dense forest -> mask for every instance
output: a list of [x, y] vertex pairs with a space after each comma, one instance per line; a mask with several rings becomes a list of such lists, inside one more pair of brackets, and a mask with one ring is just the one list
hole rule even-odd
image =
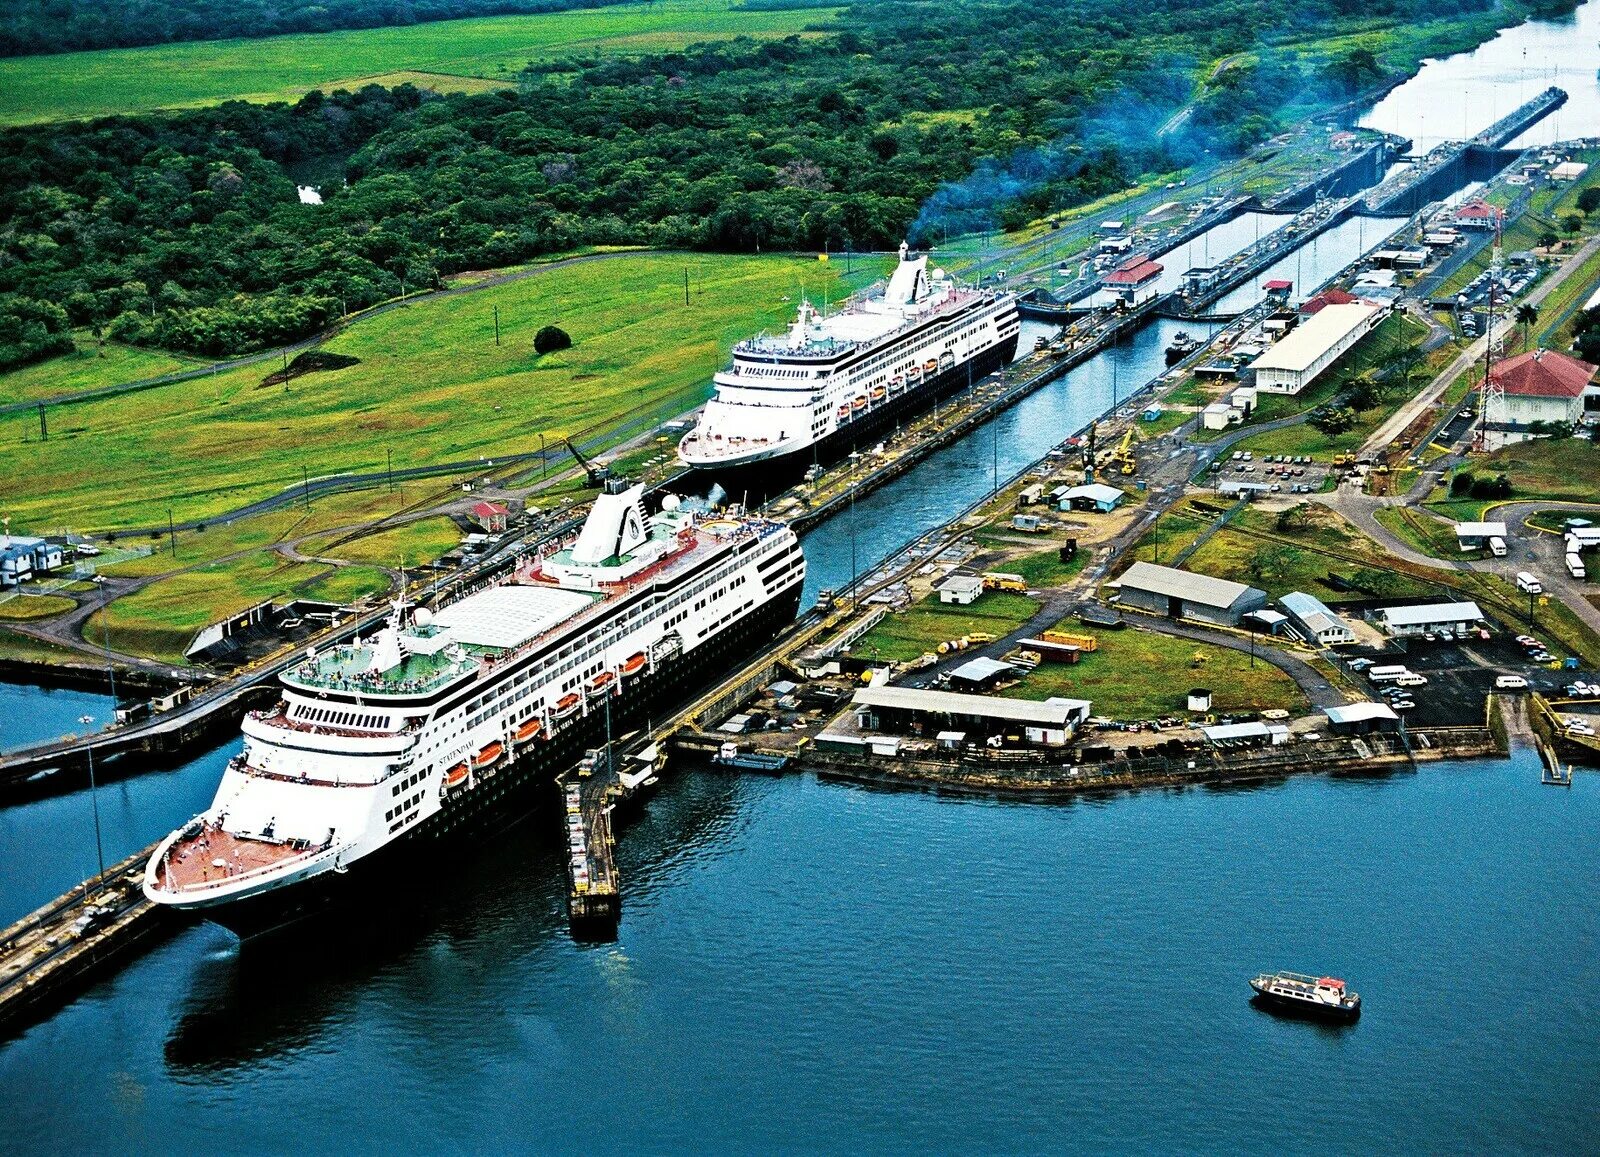
[[[61, 306], [72, 323], [128, 341], [212, 354], [241, 351], [309, 334], [342, 314], [459, 270], [499, 266], [584, 244], [629, 243], [731, 250], [890, 248], [908, 233], [925, 242], [978, 223], [1018, 220], [1123, 187], [1139, 172], [1182, 164], [1202, 149], [1239, 150], [1275, 131], [1286, 101], [1344, 96], [1377, 76], [1377, 63], [1356, 53], [1313, 70], [1290, 52], [1257, 53], [1205, 85], [1186, 133], [1156, 141], [1150, 127], [1189, 98], [1202, 64], [1256, 45], [1258, 28], [1306, 36], [1378, 14], [1418, 15], [1423, 0], [1327, 0], [1286, 9], [1263, 0], [1176, 0], [1131, 12], [1093, 0], [1067, 0], [1049, 7], [996, 0], [912, 2], [855, 6], [840, 33], [824, 38], [731, 42], [645, 58], [580, 60], [529, 69], [516, 91], [437, 97], [408, 88], [309, 95], [292, 107], [241, 104], [156, 116], [5, 130], [0, 136], [0, 296], [0, 336], [28, 331], [32, 349], [58, 344], [38, 317], [41, 302]], [[299, 205], [286, 164], [344, 157], [347, 185], [325, 189], [324, 205]]]
[[600, 6], [610, 0], [245, 0], [10, 0], [0, 7], [0, 57], [240, 37], [247, 38], [294, 33], [397, 26], [464, 17], [541, 12]]

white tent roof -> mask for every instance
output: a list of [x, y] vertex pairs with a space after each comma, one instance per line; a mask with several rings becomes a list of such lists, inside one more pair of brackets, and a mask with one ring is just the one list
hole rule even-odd
[[433, 622], [449, 630], [454, 639], [463, 643], [500, 648], [512, 648], [557, 626], [589, 606], [596, 596], [576, 591], [540, 586], [503, 585], [474, 594], [435, 613]]

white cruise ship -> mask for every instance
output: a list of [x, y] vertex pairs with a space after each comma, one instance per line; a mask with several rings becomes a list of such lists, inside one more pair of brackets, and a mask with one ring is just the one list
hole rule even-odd
[[668, 501], [662, 513], [647, 515], [642, 485], [603, 492], [575, 538], [519, 560], [504, 577], [453, 601], [409, 613], [400, 603], [376, 634], [307, 657], [282, 675], [282, 701], [245, 719], [243, 750], [229, 763], [210, 808], [162, 841], [145, 869], [144, 893], [155, 903], [195, 911], [248, 937], [283, 925], [322, 906], [364, 879], [380, 886], [409, 858], [436, 875], [445, 861], [418, 845], [509, 825], [528, 810], [534, 790], [633, 720], [643, 721], [650, 704], [681, 700], [795, 618], [806, 565], [797, 538], [785, 524], [760, 519], [701, 516]]
[[683, 463], [723, 479], [739, 474], [780, 477], [869, 445], [895, 421], [1009, 362], [1014, 355], [1021, 323], [1014, 295], [962, 288], [941, 270], [928, 271], [926, 254], [913, 257], [902, 243], [899, 263], [882, 295], [865, 297], [826, 317], [802, 301], [796, 321], [785, 335], [752, 337], [734, 347], [732, 365], [714, 377], [715, 394], [678, 448]]

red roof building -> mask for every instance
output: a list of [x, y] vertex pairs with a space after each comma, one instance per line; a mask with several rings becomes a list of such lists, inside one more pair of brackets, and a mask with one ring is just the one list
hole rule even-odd
[[1475, 199], [1466, 203], [1456, 210], [1453, 216], [1455, 222], [1464, 227], [1487, 228], [1495, 228], [1501, 219], [1502, 211], [1480, 199]]
[[1535, 350], [1515, 356], [1497, 364], [1491, 369], [1491, 378], [1509, 395], [1532, 398], [1572, 399], [1583, 397], [1597, 370], [1596, 366], [1557, 351]]
[[1485, 447], [1492, 450], [1536, 436], [1536, 423], [1578, 425], [1584, 420], [1586, 397], [1600, 394], [1600, 387], [1592, 383], [1598, 367], [1566, 354], [1538, 349], [1509, 358], [1493, 367], [1490, 376], [1501, 392], [1489, 394], [1484, 413]]
[[1293, 286], [1293, 282], [1285, 279], [1274, 279], [1266, 282], [1260, 287], [1268, 293], [1286, 293], [1292, 290]]
[[1159, 277], [1164, 270], [1163, 266], [1144, 255], [1138, 255], [1125, 261], [1105, 278], [1105, 284], [1112, 286], [1138, 288]]
[[1299, 312], [1302, 316], [1309, 317], [1319, 312], [1324, 308], [1331, 305], [1362, 304], [1362, 299], [1341, 289], [1331, 288], [1307, 300], [1300, 308]]
[[484, 531], [491, 534], [503, 532], [506, 528], [509, 511], [507, 507], [499, 503], [488, 501], [480, 501], [471, 508], [471, 515]]

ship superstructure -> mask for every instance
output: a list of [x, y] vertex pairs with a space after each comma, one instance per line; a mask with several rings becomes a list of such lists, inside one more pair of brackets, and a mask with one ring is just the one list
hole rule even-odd
[[965, 288], [901, 244], [899, 264], [881, 295], [867, 296], [826, 317], [803, 300], [795, 322], [784, 335], [753, 337], [734, 346], [732, 364], [714, 377], [715, 394], [679, 447], [680, 458], [689, 466], [713, 472], [817, 461], [866, 445], [893, 420], [1004, 365], [1014, 356], [1021, 321], [1013, 295]]
[[516, 796], [576, 762], [586, 748], [666, 694], [681, 694], [795, 617], [806, 564], [794, 533], [780, 522], [701, 515], [676, 505], [650, 516], [640, 485], [602, 493], [577, 536], [519, 561], [504, 577], [434, 608], [410, 611], [400, 602], [375, 634], [307, 657], [282, 675], [282, 700], [271, 710], [252, 712], [243, 723], [244, 749], [229, 762], [211, 807], [161, 843], [146, 869], [145, 892], [154, 902], [199, 911], [248, 935], [281, 924], [338, 889], [335, 881], [404, 844], [512, 822], [519, 812]]

